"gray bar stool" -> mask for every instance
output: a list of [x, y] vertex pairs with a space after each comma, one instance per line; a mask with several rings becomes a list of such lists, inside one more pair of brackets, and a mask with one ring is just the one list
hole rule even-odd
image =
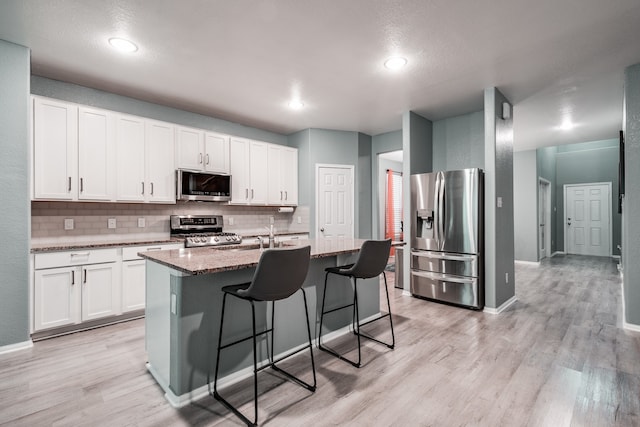
[[[384, 345], [391, 349], [395, 347], [395, 341], [386, 276], [384, 271], [388, 261], [391, 245], [391, 240], [366, 240], [363, 244], [355, 263], [343, 266], [325, 268], [325, 286], [322, 303], [318, 344], [319, 349], [327, 352], [359, 368], [361, 364], [361, 353], [360, 336], [369, 339]], [[326, 347], [321, 343], [324, 315], [347, 308], [353, 306], [353, 323], [354, 333], [357, 337], [358, 353], [358, 361], [353, 361]], [[364, 279], [378, 277], [381, 273], [384, 278], [384, 285], [389, 313], [384, 314], [379, 317], [360, 324], [358, 312], [357, 279]], [[325, 311], [325, 304], [328, 278], [329, 274], [334, 274], [349, 277], [353, 283], [354, 295], [353, 302], [348, 304]], [[360, 332], [360, 327], [389, 316], [392, 343], [387, 343]]]
[[[219, 401], [240, 418], [248, 425], [257, 425], [258, 419], [258, 405], [257, 374], [260, 370], [270, 367], [286, 376], [300, 385], [313, 392], [316, 388], [316, 375], [312, 347], [308, 309], [305, 291], [302, 286], [307, 274], [310, 260], [310, 246], [302, 247], [269, 249], [262, 253], [257, 267], [251, 282], [242, 284], [226, 286], [222, 288], [223, 297], [214, 382], [214, 398]], [[222, 350], [245, 341], [253, 339], [254, 385], [254, 421], [252, 422], [219, 394], [217, 387], [220, 358], [220, 354]], [[285, 299], [297, 292], [302, 290], [307, 327], [308, 345], [280, 358], [276, 361], [273, 354], [275, 305], [276, 301]], [[251, 336], [222, 345], [222, 338], [226, 299], [230, 295], [251, 302], [253, 332]], [[313, 386], [307, 383], [278, 367], [275, 364], [308, 348], [310, 352], [313, 377]], [[272, 301], [271, 320], [271, 327], [261, 332], [256, 333], [256, 325], [255, 302]], [[267, 334], [271, 331], [271, 338], [269, 358], [269, 364], [258, 368], [257, 363], [257, 336]]]

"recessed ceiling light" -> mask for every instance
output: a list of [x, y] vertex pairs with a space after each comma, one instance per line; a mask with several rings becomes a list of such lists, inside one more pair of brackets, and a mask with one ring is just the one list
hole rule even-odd
[[108, 41], [112, 47], [123, 52], [134, 52], [138, 50], [137, 45], [130, 41], [122, 38], [110, 38]]
[[288, 105], [291, 109], [298, 110], [303, 108], [304, 107], [304, 103], [302, 101], [298, 100], [293, 100], [289, 102]]
[[405, 66], [408, 62], [406, 58], [400, 57], [392, 57], [388, 59], [384, 62], [384, 66], [388, 69], [392, 70], [396, 70], [400, 69]]

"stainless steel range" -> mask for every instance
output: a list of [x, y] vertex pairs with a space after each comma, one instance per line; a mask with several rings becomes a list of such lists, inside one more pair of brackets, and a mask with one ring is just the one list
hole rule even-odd
[[217, 246], [222, 245], [238, 244], [242, 242], [242, 237], [235, 233], [231, 233], [223, 232], [223, 216], [219, 215], [170, 215], [170, 222], [171, 236], [185, 237], [185, 247]]

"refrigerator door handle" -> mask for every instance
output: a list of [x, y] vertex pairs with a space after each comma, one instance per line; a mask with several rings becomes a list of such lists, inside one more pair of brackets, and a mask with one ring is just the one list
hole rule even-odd
[[477, 255], [460, 255], [448, 254], [439, 252], [423, 251], [411, 251], [412, 256], [424, 257], [438, 259], [456, 261], [472, 261], [477, 258]]
[[456, 276], [440, 273], [411, 270], [411, 274], [413, 275], [430, 279], [444, 281], [454, 283], [462, 283], [464, 284], [469, 283], [473, 283], [478, 278], [472, 277]]
[[438, 245], [439, 249], [443, 249], [445, 241], [445, 232], [444, 227], [446, 211], [445, 202], [445, 188], [446, 184], [444, 174], [443, 172], [439, 172], [438, 175], [438, 216]]

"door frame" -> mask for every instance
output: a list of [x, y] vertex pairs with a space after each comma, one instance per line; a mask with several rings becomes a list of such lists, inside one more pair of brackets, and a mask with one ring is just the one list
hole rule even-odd
[[609, 234], [609, 252], [607, 256], [611, 257], [612, 255], [613, 238], [612, 219], [612, 182], [594, 182], [592, 183], [564, 184], [563, 187], [563, 217], [562, 217], [564, 233], [564, 253], [569, 254], [567, 242], [567, 233], [568, 227], [566, 217], [567, 219], [567, 189], [570, 187], [575, 187], [599, 185], [604, 185], [608, 187], [609, 196], [607, 201]]
[[[540, 193], [540, 186], [544, 184], [547, 188], [546, 193], [546, 209], [544, 213], [545, 219], [545, 244], [546, 258], [550, 258], [552, 254], [551, 247], [551, 182], [539, 176], [538, 189], [538, 203], [540, 203], [539, 197]], [[540, 242], [538, 240], [538, 259], [541, 260]], [[539, 226], [539, 208], [538, 213], [537, 221]], [[539, 237], [539, 228], [538, 230], [538, 239]]]
[[351, 238], [355, 238], [355, 165], [335, 164], [326, 164], [316, 163], [315, 172], [315, 207], [314, 232], [313, 234], [314, 238], [318, 238], [319, 227], [318, 223], [319, 215], [319, 173], [321, 168], [328, 168], [345, 169], [349, 171], [349, 173], [351, 184], [351, 234]]

